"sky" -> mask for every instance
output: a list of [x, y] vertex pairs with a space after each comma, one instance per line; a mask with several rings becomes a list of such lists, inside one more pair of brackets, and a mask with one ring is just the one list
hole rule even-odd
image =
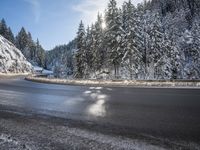
[[[53, 48], [57, 45], [67, 44], [69, 41], [73, 40], [76, 35], [78, 26], [82, 19], [85, 25], [86, 26], [90, 24], [95, 21], [98, 12], [103, 13], [107, 6], [109, 0], [0, 0], [0, 19], [3, 18], [6, 20], [7, 25], [11, 27], [12, 30], [15, 35], [18, 33], [22, 26], [28, 31], [32, 34], [34, 41], [38, 38], [40, 42], [44, 49], [49, 50]], [[133, 4], [136, 5], [144, 0], [132, 0]], [[125, 0], [117, 0], [118, 6], [119, 8]]]

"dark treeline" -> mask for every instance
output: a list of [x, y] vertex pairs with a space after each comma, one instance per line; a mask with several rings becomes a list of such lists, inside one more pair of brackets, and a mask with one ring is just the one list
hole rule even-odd
[[32, 39], [31, 33], [26, 31], [24, 27], [22, 27], [20, 31], [17, 35], [16, 38], [14, 35], [11, 29], [7, 25], [5, 20], [3, 18], [0, 23], [0, 35], [1, 35], [14, 44], [17, 48], [21, 50], [21, 51], [28, 61], [32, 63], [32, 65], [37, 65], [42, 67], [46, 67], [45, 55], [45, 51], [40, 44], [38, 38], [36, 42]]
[[[110, 0], [103, 17], [99, 14], [96, 22], [86, 29], [85, 28], [83, 22], [80, 23], [77, 35], [77, 49], [75, 57], [75, 67], [74, 69], [75, 77], [80, 78], [99, 78], [101, 74], [107, 74], [107, 77], [114, 78], [139, 79], [200, 79], [200, 23], [199, 14], [200, 2], [196, 0], [159, 0], [145, 1], [136, 7], [129, 1], [124, 3], [122, 7], [118, 8], [115, 0]], [[105, 28], [103, 28], [103, 23], [107, 24]]]

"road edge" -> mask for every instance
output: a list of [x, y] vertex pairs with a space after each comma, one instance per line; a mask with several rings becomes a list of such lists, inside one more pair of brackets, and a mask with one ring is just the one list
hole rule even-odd
[[0, 80], [7, 79], [11, 79], [24, 77], [24, 78], [30, 75], [30, 73], [0, 73]]
[[185, 82], [177, 81], [142, 81], [130, 80], [132, 81], [124, 80], [115, 81], [109, 80], [77, 80], [59, 79], [54, 79], [44, 78], [38, 77], [28, 76], [24, 78], [26, 79], [24, 80], [35, 82], [49, 84], [69, 85], [78, 86], [94, 86], [113, 87], [122, 87], [145, 88], [185, 88], [196, 89], [200, 89], [200, 81], [183, 81]]

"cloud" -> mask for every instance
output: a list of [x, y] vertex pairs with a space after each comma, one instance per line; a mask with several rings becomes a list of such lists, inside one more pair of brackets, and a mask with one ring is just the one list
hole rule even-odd
[[[80, 13], [81, 14], [81, 18], [85, 23], [89, 24], [93, 23], [96, 19], [98, 12], [101, 13], [105, 12], [104, 11], [107, 7], [107, 5], [109, 1], [107, 0], [81, 0], [81, 1], [78, 5], [74, 6], [73, 5], [73, 10], [74, 10]], [[124, 1], [128, 1], [126, 0], [116, 0], [119, 8], [123, 3]], [[143, 1], [144, 0], [132, 0], [133, 4], [137, 5], [139, 3]]]
[[26, 2], [31, 5], [33, 14], [34, 14], [34, 17], [35, 23], [38, 23], [40, 19], [41, 13], [40, 9], [40, 5], [39, 0], [23, 0]]

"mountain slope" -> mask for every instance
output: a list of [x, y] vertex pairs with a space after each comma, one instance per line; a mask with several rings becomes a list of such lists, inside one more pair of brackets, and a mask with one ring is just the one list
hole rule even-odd
[[65, 45], [56, 46], [53, 50], [46, 52], [46, 65], [47, 69], [52, 70], [53, 70], [56, 76], [59, 77], [63, 77], [69, 75], [71, 75], [73, 72], [73, 57], [74, 51], [76, 48], [76, 40], [74, 40]]
[[31, 65], [26, 59], [23, 55], [20, 50], [19, 50], [10, 42], [0, 35], [0, 73], [24, 73], [31, 72], [32, 67]]

